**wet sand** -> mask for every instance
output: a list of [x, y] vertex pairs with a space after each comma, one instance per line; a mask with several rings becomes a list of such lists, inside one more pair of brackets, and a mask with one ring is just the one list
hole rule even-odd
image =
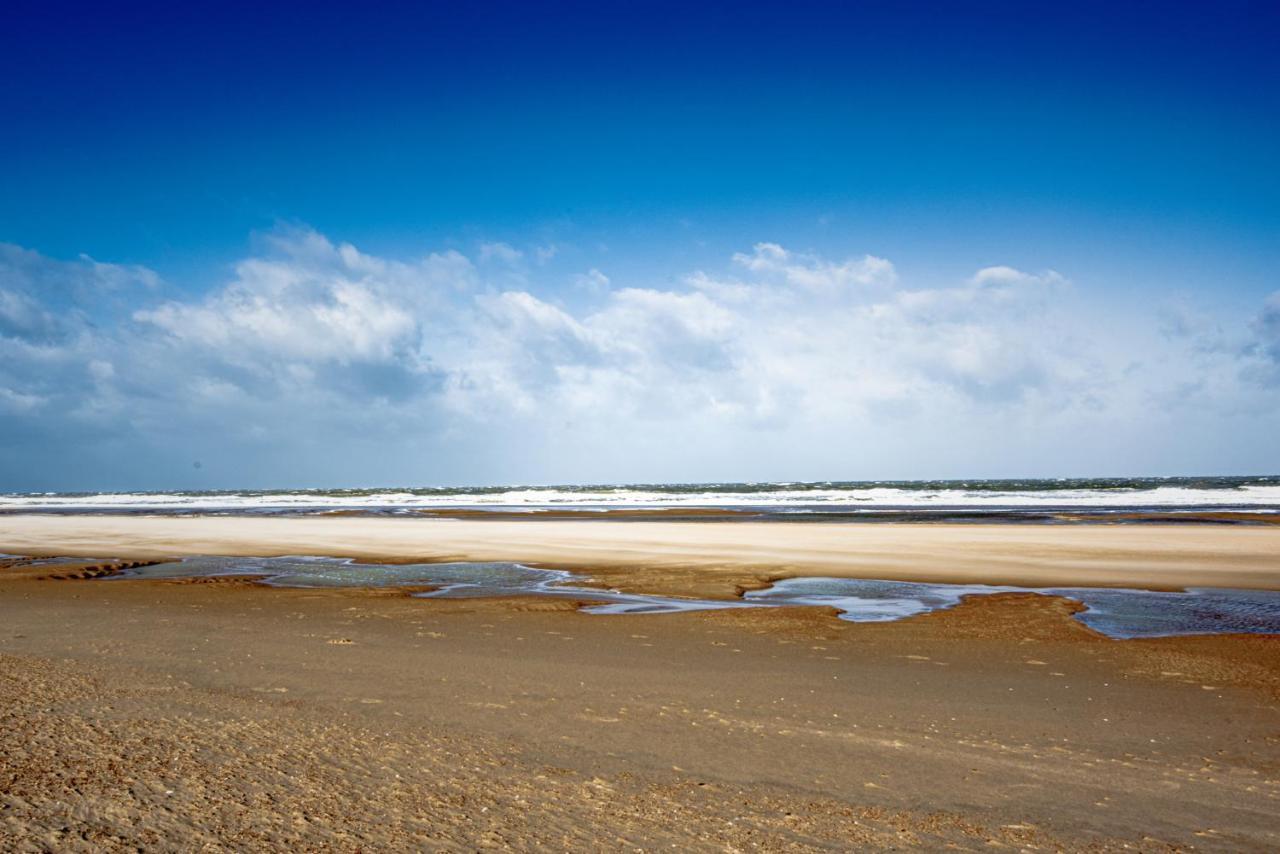
[[0, 552], [150, 559], [200, 554], [241, 556], [330, 555], [385, 561], [507, 561], [584, 571], [625, 591], [723, 597], [774, 579], [804, 575], [875, 578], [906, 581], [1004, 584], [1024, 586], [1109, 586], [1173, 589], [1196, 586], [1280, 589], [1280, 527], [1093, 525], [856, 525], [767, 522], [583, 522], [558, 520], [494, 521], [454, 519], [41, 516], [0, 516]]
[[[1069, 601], [1028, 594], [975, 598], [952, 610], [893, 623], [851, 624], [816, 608], [613, 617], [582, 615], [570, 600], [411, 600], [401, 591], [268, 590], [241, 579], [166, 582], [105, 580], [111, 562], [0, 568], [0, 850], [208, 849], [606, 848], [706, 850], [993, 847], [1052, 850], [1276, 850], [1280, 842], [1280, 637], [1237, 636], [1111, 641], [1074, 622]], [[347, 519], [325, 536], [293, 520], [122, 520], [70, 519], [78, 525], [114, 522], [105, 531], [24, 529], [52, 546], [145, 559], [174, 548], [314, 553], [379, 542], [380, 558], [400, 556], [445, 527], [500, 524]], [[1229, 535], [1168, 543], [1169, 528], [1143, 534], [1165, 544], [1144, 560], [1190, 577], [1213, 569], [1206, 555], [1220, 547], [1231, 570], [1262, 582], [1274, 578], [1273, 541], [1234, 527]], [[677, 539], [653, 578], [682, 591], [792, 571], [822, 552], [795, 539], [797, 565], [774, 565], [741, 551], [738, 563], [689, 563], [691, 545]], [[1125, 572], [1145, 540], [1022, 540], [1006, 546], [1010, 566], [1051, 566], [1100, 551]], [[512, 523], [551, 550], [558, 532], [528, 530], [575, 523]], [[640, 544], [629, 543], [614, 571], [637, 579]], [[927, 545], [978, 564], [973, 540]], [[171, 522], [197, 523], [201, 541], [181, 541]], [[712, 538], [710, 554], [733, 553], [727, 540]], [[503, 532], [488, 548], [519, 549]], [[17, 550], [7, 527], [0, 550]], [[451, 545], [479, 535], [463, 528]], [[581, 552], [604, 547], [572, 540]]]

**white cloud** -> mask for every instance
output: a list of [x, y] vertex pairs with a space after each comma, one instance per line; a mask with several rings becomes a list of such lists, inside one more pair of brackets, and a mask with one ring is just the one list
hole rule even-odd
[[321, 283], [303, 279], [289, 282], [272, 282], [264, 288], [260, 270], [243, 269], [240, 281], [207, 301], [194, 305], [170, 302], [155, 309], [137, 311], [134, 319], [159, 327], [181, 343], [217, 350], [236, 361], [266, 359], [330, 360], [341, 363], [390, 360], [416, 330], [417, 324], [410, 312], [360, 284], [341, 279]]
[[775, 243], [762, 242], [754, 245], [752, 254], [737, 253], [733, 257], [734, 262], [752, 272], [769, 277], [776, 277], [793, 286], [827, 292], [863, 286], [885, 286], [894, 284], [898, 277], [892, 263], [885, 259], [870, 255], [837, 263], [828, 261], [814, 255], [792, 252]]
[[73, 261], [58, 261], [11, 244], [0, 243], [0, 336], [32, 342], [50, 343], [76, 334], [83, 328], [86, 317], [92, 315], [95, 321], [101, 322], [114, 316], [119, 300], [132, 300], [155, 291], [160, 285], [160, 279], [154, 272], [143, 267], [102, 263], [83, 255]]
[[296, 379], [295, 363], [385, 364], [411, 373], [423, 368], [419, 353], [430, 321], [456, 297], [474, 285], [474, 269], [466, 258], [455, 252], [432, 255], [413, 263], [389, 261], [364, 254], [348, 244], [334, 245], [314, 232], [274, 234], [268, 242], [272, 255], [246, 259], [236, 266], [236, 279], [199, 302], [173, 300], [133, 313], [134, 320], [164, 332], [175, 346], [199, 352], [209, 361], [231, 363], [261, 373], [280, 373]]
[[[1004, 458], [1000, 431], [1027, 430], [1021, 441], [1049, 452], [1083, 431], [1153, 423], [1191, 407], [1227, 420], [1280, 411], [1274, 378], [1280, 371], [1280, 295], [1273, 296], [1253, 323], [1215, 320], [1215, 327], [1234, 328], [1240, 345], [1205, 348], [1190, 335], [1172, 334], [1159, 311], [1135, 317], [1081, 299], [1060, 274], [989, 266], [947, 288], [914, 288], [898, 281], [892, 263], [871, 255], [835, 262], [766, 242], [732, 258], [733, 276], [696, 271], [671, 287], [609, 289], [607, 276], [593, 268], [583, 279], [595, 291], [586, 308], [572, 288], [538, 287], [503, 270], [485, 271], [457, 251], [404, 261], [373, 256], [304, 228], [266, 234], [228, 281], [199, 298], [160, 295], [164, 287], [150, 271], [81, 260], [60, 263], [12, 246], [0, 253], [0, 408], [34, 449], [78, 431], [86, 448], [110, 434], [139, 453], [194, 454], [260, 454], [265, 472], [345, 472], [376, 465], [364, 478], [418, 481], [622, 476], [608, 471], [576, 475], [566, 467], [589, 447], [643, 477], [643, 463], [697, 466], [714, 459], [743, 466], [737, 477], [752, 477], [764, 442], [780, 466], [862, 459], [908, 460], [931, 440], [935, 456], [950, 442], [979, 449], [988, 461]], [[130, 294], [129, 311], [116, 310], [120, 293]], [[383, 455], [404, 461], [404, 477]]]
[[999, 265], [979, 269], [969, 281], [976, 286], [993, 286], [1002, 287], [1064, 284], [1065, 280], [1060, 274], [1052, 270], [1048, 270], [1038, 274], [1031, 274], [1009, 266]]

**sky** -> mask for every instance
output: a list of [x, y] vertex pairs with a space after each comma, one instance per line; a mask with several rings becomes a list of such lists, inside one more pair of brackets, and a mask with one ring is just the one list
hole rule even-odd
[[0, 49], [0, 491], [1280, 473], [1280, 7], [1273, 3], [696, 3], [240, 4], [18, 3], [6, 6]]

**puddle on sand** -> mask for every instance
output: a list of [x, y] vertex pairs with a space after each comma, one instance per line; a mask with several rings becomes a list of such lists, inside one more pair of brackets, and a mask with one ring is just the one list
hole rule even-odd
[[930, 584], [860, 579], [795, 578], [779, 581], [767, 589], [745, 593], [745, 601], [786, 605], [813, 605], [833, 607], [841, 611], [840, 618], [856, 622], [888, 621], [955, 606], [966, 596], [1014, 592], [1061, 596], [1081, 602], [1087, 608], [1075, 617], [1097, 632], [1116, 638], [1130, 638], [1223, 633], [1280, 633], [1280, 591], [1243, 590], [1219, 588], [1190, 588], [1183, 593], [1129, 589], [1095, 588], [1030, 588], [1011, 586]]
[[701, 610], [772, 607], [774, 603], [693, 599], [629, 593], [574, 585], [589, 578], [562, 570], [540, 569], [509, 562], [467, 562], [411, 564], [376, 564], [336, 558], [292, 556], [265, 558], [197, 557], [128, 570], [115, 578], [171, 578], [237, 576], [260, 576], [263, 584], [282, 587], [320, 588], [399, 587], [428, 586], [437, 589], [412, 595], [422, 598], [474, 598], [524, 596], [546, 596], [601, 603], [582, 609], [593, 614], [654, 614]]
[[628, 593], [574, 585], [590, 579], [564, 570], [539, 569], [508, 562], [473, 562], [402, 564], [359, 563], [348, 559], [320, 557], [231, 558], [223, 557], [193, 557], [185, 560], [130, 569], [115, 578], [175, 578], [209, 576], [261, 576], [261, 582], [272, 586], [313, 588], [427, 586], [437, 589], [413, 595], [423, 598], [474, 598], [516, 596], [546, 596], [592, 602], [582, 610], [595, 614], [655, 614], [756, 607], [823, 606], [839, 609], [841, 619], [856, 622], [890, 621], [956, 606], [966, 596], [1013, 592], [1066, 596], [1087, 606], [1076, 618], [1098, 632], [1116, 638], [1225, 633], [1280, 633], [1280, 592], [1196, 587], [1183, 592], [1096, 588], [1028, 588], [1008, 586], [928, 584], [861, 579], [797, 578], [782, 580], [764, 590], [747, 592], [742, 600], [707, 600]]

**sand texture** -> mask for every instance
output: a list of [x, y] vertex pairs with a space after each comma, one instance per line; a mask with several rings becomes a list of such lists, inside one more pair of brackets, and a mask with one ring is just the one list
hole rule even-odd
[[413, 600], [393, 592], [266, 589], [242, 580], [159, 582], [102, 580], [102, 563], [0, 571], [0, 850], [404, 850], [515, 849], [846, 850], [853, 848], [1084, 850], [1273, 850], [1280, 845], [1280, 642], [1274, 637], [1221, 637], [1119, 642], [1100, 637], [1072, 620], [1069, 601], [1025, 595], [982, 597], [950, 611], [896, 623], [850, 625], [821, 608], [630, 617], [585, 616], [566, 600]]
[[672, 850], [1016, 849], [1021, 850], [1277, 850], [1280, 842], [1280, 638], [1262, 635], [1110, 641], [1074, 621], [1075, 602], [1025, 593], [978, 597], [950, 610], [892, 623], [852, 624], [819, 607], [646, 616], [592, 616], [563, 599], [422, 600], [396, 590], [267, 589], [244, 577], [141, 582], [112, 577], [117, 566], [187, 554], [333, 554], [391, 560], [504, 559], [582, 569], [604, 582], [645, 592], [731, 596], [770, 577], [816, 574], [1024, 583], [1278, 586], [1276, 530], [1236, 527], [804, 525], [737, 523], [0, 516], [0, 551], [86, 556], [52, 563], [0, 560], [0, 850]]

